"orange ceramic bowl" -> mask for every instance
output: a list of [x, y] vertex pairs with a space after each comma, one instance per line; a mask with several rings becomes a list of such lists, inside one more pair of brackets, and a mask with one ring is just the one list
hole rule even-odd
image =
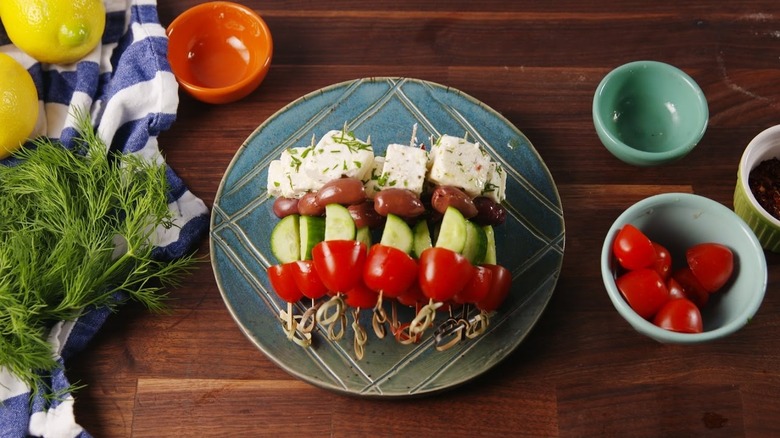
[[250, 8], [232, 2], [217, 1], [200, 4], [187, 10], [177, 17], [167, 28], [168, 42], [168, 60], [180, 86], [195, 98], [207, 103], [220, 104], [236, 101], [246, 96], [256, 89], [266, 76], [271, 64], [273, 45], [270, 30], [262, 18]]

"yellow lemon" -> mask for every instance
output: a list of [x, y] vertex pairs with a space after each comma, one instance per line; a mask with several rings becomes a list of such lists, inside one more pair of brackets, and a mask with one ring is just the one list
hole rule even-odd
[[68, 64], [78, 61], [94, 49], [101, 39], [105, 26], [105, 9], [102, 0], [1, 0], [0, 5], [0, 16], [9, 38], [17, 47], [38, 61], [46, 63]]
[[0, 53], [0, 159], [5, 158], [18, 149], [30, 135], [35, 127], [37, 121], [39, 110], [37, 91], [32, 78], [26, 69], [14, 59], [6, 54]]

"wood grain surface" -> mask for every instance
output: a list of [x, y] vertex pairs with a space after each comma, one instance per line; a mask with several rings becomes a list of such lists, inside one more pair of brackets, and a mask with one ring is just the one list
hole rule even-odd
[[[425, 398], [402, 400], [370, 400], [334, 394], [295, 379], [268, 359], [244, 337], [224, 305], [207, 258], [209, 247], [206, 237], [199, 249], [205, 260], [180, 288], [171, 291], [170, 314], [159, 315], [130, 304], [111, 317], [89, 347], [68, 366], [70, 378], [88, 386], [76, 393], [76, 420], [96, 437], [261, 436], [533, 436], [764, 437], [780, 435], [780, 255], [766, 253], [770, 278], [764, 303], [753, 320], [740, 332], [717, 342], [693, 346], [664, 346], [638, 334], [614, 311], [601, 282], [598, 259], [602, 241], [612, 221], [628, 206], [647, 196], [671, 191], [694, 192], [731, 207], [737, 167], [743, 148], [761, 130], [780, 123], [780, 8], [775, 0], [698, 2], [628, 0], [623, 2], [466, 0], [448, 1], [265, 1], [242, 1], [264, 16], [273, 34], [275, 49], [271, 71], [258, 90], [240, 102], [217, 106], [200, 103], [182, 94], [176, 124], [159, 139], [167, 160], [195, 194], [212, 206], [219, 182], [235, 152], [256, 127], [288, 103], [309, 92], [334, 83], [369, 76], [406, 76], [456, 87], [496, 109], [527, 135], [549, 168], [562, 198], [566, 227], [566, 245], [562, 272], [552, 299], [537, 326], [515, 352], [489, 372], [454, 390]], [[595, 87], [611, 68], [641, 58], [672, 63], [694, 77], [709, 99], [710, 125], [698, 147], [683, 160], [658, 168], [636, 168], [616, 160], [599, 142], [592, 125], [591, 106]], [[198, 1], [160, 0], [157, 7], [163, 26]]]

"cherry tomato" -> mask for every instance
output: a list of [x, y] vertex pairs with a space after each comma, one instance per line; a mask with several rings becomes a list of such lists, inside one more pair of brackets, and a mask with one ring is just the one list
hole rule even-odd
[[275, 265], [268, 267], [267, 272], [270, 282], [278, 296], [287, 302], [293, 303], [298, 301], [304, 296], [296, 285], [294, 279], [294, 263], [287, 263], [285, 264]]
[[655, 250], [656, 256], [652, 266], [660, 275], [662, 279], [666, 280], [670, 277], [671, 273], [671, 269], [672, 263], [671, 255], [667, 249], [663, 246], [655, 242], [651, 242]]
[[472, 303], [476, 303], [484, 299], [490, 291], [493, 277], [493, 272], [488, 266], [474, 266], [474, 273], [471, 279], [464, 288], [453, 296], [453, 302], [461, 304]]
[[685, 299], [676, 299], [669, 301], [661, 308], [653, 319], [653, 323], [662, 328], [676, 332], [689, 333], [701, 333], [703, 329], [702, 317], [699, 309], [692, 301]]
[[361, 280], [367, 252], [365, 244], [352, 240], [331, 240], [320, 242], [312, 248], [312, 258], [315, 267], [323, 283], [330, 291], [339, 292], [347, 292], [356, 286]]
[[656, 258], [656, 252], [651, 241], [647, 236], [634, 226], [630, 224], [625, 224], [617, 234], [613, 243], [613, 253], [621, 266], [628, 270], [635, 270], [652, 266]]
[[502, 266], [498, 265], [487, 265], [482, 265], [488, 268], [492, 273], [491, 287], [487, 296], [483, 299], [476, 303], [477, 308], [484, 311], [489, 312], [493, 311], [499, 308], [509, 294], [511, 287], [512, 276], [510, 271]]
[[304, 296], [313, 299], [317, 299], [327, 294], [328, 290], [320, 278], [315, 266], [313, 260], [301, 260], [292, 262], [295, 284]]
[[690, 268], [686, 267], [673, 272], [672, 279], [676, 281], [682, 289], [683, 296], [695, 304], [700, 308], [703, 308], [709, 300], [709, 294], [693, 273]]
[[422, 291], [426, 297], [435, 301], [442, 302], [449, 300], [457, 293], [462, 290], [471, 278], [474, 271], [473, 267], [466, 257], [458, 253], [445, 248], [437, 247], [432, 247], [424, 250], [421, 254], [419, 260], [419, 283]]
[[414, 307], [418, 305], [424, 304], [427, 300], [420, 287], [418, 282], [415, 281], [406, 291], [394, 298], [401, 304], [410, 307]]
[[375, 307], [378, 299], [378, 294], [374, 291], [370, 289], [361, 281], [357, 283], [355, 287], [346, 292], [345, 297], [345, 303], [349, 306], [354, 308], [371, 309]]
[[667, 281], [667, 288], [669, 292], [669, 299], [671, 300], [675, 299], [686, 298], [685, 294], [681, 285], [671, 276]]
[[405, 292], [416, 281], [418, 273], [418, 265], [412, 257], [398, 248], [380, 244], [372, 245], [368, 254], [363, 273], [363, 281], [368, 288], [376, 292], [382, 292], [384, 297], [394, 298]]
[[686, 257], [688, 265], [705, 290], [711, 293], [720, 289], [730, 278], [734, 267], [733, 254], [731, 250], [724, 245], [715, 243], [703, 243], [690, 247], [686, 253]]
[[650, 268], [645, 268], [629, 271], [616, 279], [617, 286], [628, 303], [636, 313], [648, 320], [652, 318], [658, 311], [669, 299], [669, 292], [663, 280], [655, 270]]

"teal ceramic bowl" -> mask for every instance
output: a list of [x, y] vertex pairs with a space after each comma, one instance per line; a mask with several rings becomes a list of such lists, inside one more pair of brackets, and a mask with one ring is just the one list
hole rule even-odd
[[683, 71], [666, 63], [654, 61], [636, 61], [618, 67], [606, 75], [599, 84], [594, 96], [592, 109], [594, 125], [600, 140], [613, 155], [624, 162], [638, 166], [654, 166], [680, 159], [692, 151], [704, 134], [707, 126], [709, 113], [706, 98], [697, 83]]
[[[712, 341], [734, 333], [750, 321], [761, 305], [767, 287], [767, 267], [764, 253], [755, 235], [743, 220], [727, 207], [711, 199], [697, 195], [682, 193], [667, 193], [646, 198], [626, 209], [614, 222], [605, 238], [601, 255], [601, 268], [603, 281], [610, 299], [616, 310], [636, 331], [662, 343], [691, 344]], [[615, 284], [616, 264], [612, 255], [612, 243], [619, 230], [629, 223], [640, 229], [652, 240], [664, 245], [671, 253], [673, 271], [686, 265], [685, 250], [696, 243], [717, 242], [728, 246], [734, 254], [734, 271], [731, 278], [722, 289], [710, 295], [708, 304], [701, 310], [704, 328], [704, 332], [692, 334], [673, 332], [659, 327], [641, 317], [628, 305]]]
[[780, 252], [780, 220], [774, 217], [760, 205], [749, 186], [749, 175], [761, 162], [774, 158], [780, 158], [780, 124], [769, 128], [758, 134], [748, 145], [743, 153], [738, 167], [737, 180], [734, 197], [734, 210], [753, 230], [762, 246], [766, 249], [773, 252]]

